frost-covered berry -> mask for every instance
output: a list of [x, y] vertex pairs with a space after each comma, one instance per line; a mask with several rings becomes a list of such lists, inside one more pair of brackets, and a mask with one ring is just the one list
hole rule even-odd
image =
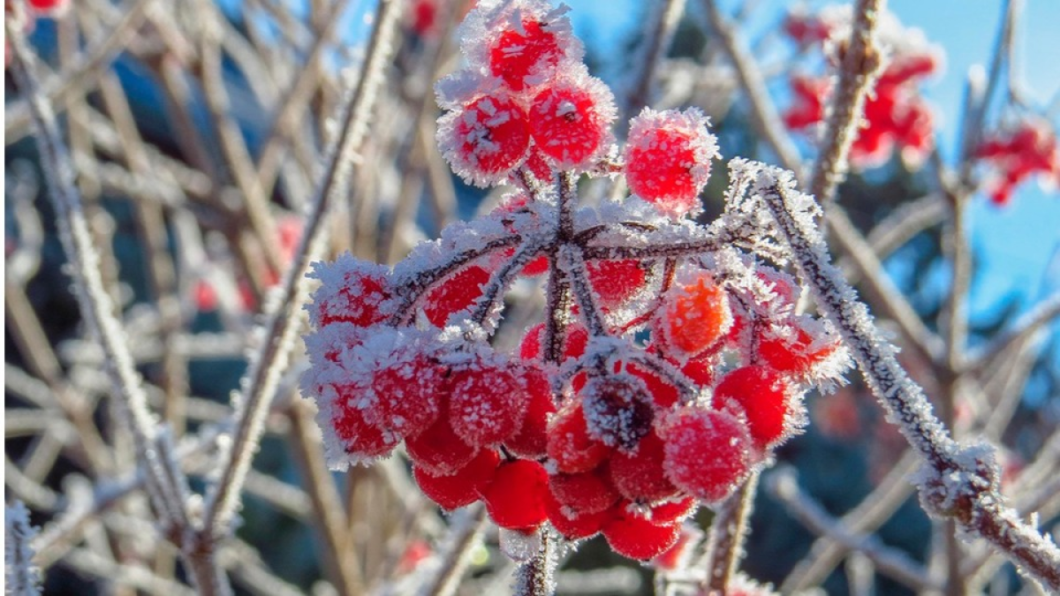
[[597, 513], [608, 509], [618, 501], [620, 496], [609, 480], [603, 469], [599, 468], [593, 471], [577, 474], [558, 474], [549, 476], [549, 484], [552, 495], [561, 503], [580, 515], [584, 513]]
[[528, 394], [527, 408], [521, 428], [511, 437], [505, 441], [505, 447], [514, 454], [529, 459], [538, 459], [546, 456], [548, 418], [557, 410], [548, 379], [543, 370], [532, 365], [525, 368], [522, 374]]
[[685, 497], [680, 499], [672, 500], [652, 506], [649, 511], [649, 517], [657, 523], [662, 523], [682, 520], [692, 515], [698, 507], [698, 501], [693, 497]]
[[661, 434], [665, 442], [664, 468], [668, 478], [680, 489], [697, 498], [709, 502], [719, 501], [728, 496], [746, 476], [750, 469], [752, 443], [745, 426], [736, 418], [725, 412], [688, 408], [677, 412], [668, 419]]
[[526, 85], [527, 77], [540, 78], [549, 70], [553, 70], [563, 57], [564, 50], [556, 34], [550, 30], [549, 25], [541, 22], [531, 15], [520, 15], [520, 11], [516, 11], [508, 25], [500, 34], [490, 48], [489, 61], [490, 72], [503, 80], [513, 91], [521, 91]]
[[671, 498], [677, 494], [678, 490], [666, 476], [664, 469], [664, 446], [662, 441], [654, 432], [645, 436], [633, 451], [618, 451], [607, 461], [611, 480], [618, 492], [625, 498], [635, 502], [651, 503]]
[[655, 323], [655, 328], [661, 335], [668, 352], [684, 360], [704, 354], [726, 335], [732, 325], [732, 316], [727, 295], [724, 289], [712, 281], [710, 277], [704, 274], [690, 284], [673, 288], [666, 294], [662, 313]]
[[603, 533], [608, 543], [615, 552], [632, 559], [647, 560], [658, 556], [673, 546], [679, 538], [680, 525], [674, 522], [658, 524], [637, 513], [629, 511], [627, 507], [618, 506], [614, 510], [614, 517], [603, 526]]
[[563, 408], [553, 416], [548, 429], [547, 455], [555, 461], [557, 469], [563, 473], [573, 474], [590, 471], [598, 466], [612, 451], [609, 447], [590, 435], [580, 403], [574, 403]]
[[366, 415], [373, 423], [403, 437], [419, 433], [432, 424], [437, 418], [439, 410], [439, 394], [445, 383], [444, 370], [422, 353], [409, 354], [392, 354], [390, 363], [373, 373], [369, 387], [370, 398], [373, 405]]
[[607, 86], [597, 79], [589, 76], [582, 67], [573, 74], [552, 81], [532, 100], [529, 111], [530, 127], [534, 141], [544, 155], [563, 168], [587, 168], [608, 147], [610, 140], [610, 127], [616, 113], [613, 96]]
[[745, 418], [750, 435], [756, 446], [760, 449], [775, 443], [783, 437], [791, 417], [789, 410], [788, 388], [781, 376], [771, 369], [761, 366], [747, 366], [732, 371], [725, 375], [715, 389], [713, 406], [717, 409], [723, 409]]
[[533, 530], [547, 519], [545, 504], [548, 492], [548, 476], [544, 467], [539, 463], [527, 460], [514, 460], [503, 463], [497, 470], [493, 480], [483, 493], [483, 499], [491, 519], [500, 527], [520, 531]]
[[523, 160], [530, 145], [530, 134], [526, 113], [523, 107], [504, 92], [497, 91], [477, 98], [461, 108], [448, 113], [439, 120], [437, 139], [443, 154], [456, 173], [470, 183], [485, 186], [504, 180], [510, 171]]
[[679, 537], [676, 543], [665, 552], [652, 559], [652, 564], [658, 569], [669, 571], [680, 569], [686, 566], [695, 546], [702, 534], [699, 530], [693, 527], [681, 526]]
[[448, 416], [440, 416], [433, 424], [421, 433], [406, 438], [406, 449], [410, 458], [416, 466], [433, 475], [449, 475], [464, 466], [476, 456], [479, 450], [477, 447], [470, 445], [457, 435], [452, 428]]
[[451, 316], [456, 313], [470, 309], [482, 294], [482, 287], [490, 280], [490, 273], [480, 265], [472, 265], [463, 269], [443, 282], [428, 293], [423, 309], [426, 318], [434, 325], [438, 327], [444, 327]]
[[476, 502], [493, 479], [500, 463], [500, 457], [494, 450], [485, 449], [467, 464], [451, 474], [435, 476], [418, 467], [414, 467], [413, 475], [421, 490], [432, 500], [446, 510], [452, 510]]
[[321, 286], [313, 293], [313, 303], [307, 307], [312, 324], [318, 329], [339, 322], [347, 322], [359, 327], [367, 327], [381, 321], [392, 313], [394, 307], [391, 300], [392, 290], [389, 280], [389, 269], [385, 266], [360, 260], [345, 252], [332, 263], [314, 263], [313, 269], [307, 276], [320, 280]]
[[643, 383], [630, 375], [610, 375], [606, 376], [592, 376], [580, 392], [583, 410], [589, 434], [608, 446], [628, 450], [635, 448], [638, 442], [651, 431], [654, 414], [651, 397]]
[[812, 374], [814, 368], [832, 356], [839, 348], [838, 338], [828, 333], [821, 323], [810, 318], [797, 319], [790, 325], [765, 330], [758, 342], [757, 354], [763, 362], [775, 370], [797, 376], [806, 376]]
[[356, 459], [368, 459], [388, 455], [400, 440], [397, 436], [386, 432], [381, 428], [368, 422], [365, 417], [365, 411], [357, 407], [356, 403], [362, 399], [364, 388], [356, 386], [335, 386], [338, 395], [330, 408], [322, 408], [321, 413], [331, 413], [327, 424], [334, 432], [343, 450]]
[[657, 206], [662, 212], [675, 216], [695, 211], [699, 208], [698, 196], [707, 182], [710, 172], [710, 161], [719, 156], [715, 137], [707, 131], [708, 120], [699, 110], [692, 108], [682, 112], [671, 110], [659, 112], [646, 108], [631, 121], [629, 136], [625, 151], [625, 168], [626, 180], [632, 192]]
[[576, 513], [570, 508], [563, 505], [549, 492], [546, 496], [546, 511], [549, 521], [556, 530], [568, 540], [580, 540], [597, 534], [612, 515], [610, 509], [594, 513]]
[[482, 358], [454, 371], [451, 377], [451, 392], [449, 408], [450, 421], [456, 434], [470, 444], [476, 446], [497, 445], [510, 437], [520, 428], [529, 400], [525, 384], [501, 363]]
[[643, 264], [636, 260], [602, 260], [587, 262], [586, 267], [590, 284], [595, 293], [598, 304], [606, 310], [625, 302], [643, 287], [647, 279], [647, 272]]

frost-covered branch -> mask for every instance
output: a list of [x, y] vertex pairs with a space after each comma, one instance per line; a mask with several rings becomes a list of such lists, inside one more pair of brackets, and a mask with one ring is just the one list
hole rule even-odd
[[824, 143], [814, 164], [809, 186], [811, 194], [826, 207], [832, 201], [836, 188], [845, 179], [850, 148], [859, 132], [866, 98], [878, 77], [883, 60], [883, 50], [880, 46], [876, 34], [876, 29], [881, 13], [885, 10], [886, 0], [857, 0], [853, 8], [854, 14], [850, 36], [839, 52], [842, 60], [836, 89], [833, 94], [823, 137]]
[[36, 596], [41, 593], [39, 571], [33, 563], [34, 553], [31, 543], [38, 532], [30, 523], [28, 510], [22, 502], [17, 501], [5, 507], [5, 593], [12, 596]]
[[906, 438], [928, 464], [920, 476], [919, 485], [922, 503], [933, 515], [954, 519], [964, 530], [990, 541], [1024, 570], [1052, 589], [1060, 589], [1060, 549], [1005, 506], [998, 489], [998, 473], [991, 451], [981, 446], [960, 447], [934, 415], [921, 388], [910, 379], [895, 357], [894, 349], [880, 337], [865, 306], [830, 262], [820, 236], [814, 227], [812, 217], [818, 210], [811, 198], [794, 190], [790, 173], [766, 169], [759, 172], [757, 191], [760, 200], [773, 216], [778, 231], [791, 250], [804, 282], [809, 286], [820, 309], [838, 329], [873, 392]]

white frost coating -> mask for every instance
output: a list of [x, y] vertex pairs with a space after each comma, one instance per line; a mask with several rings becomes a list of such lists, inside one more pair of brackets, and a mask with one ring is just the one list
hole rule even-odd
[[5, 594], [13, 596], [35, 596], [40, 594], [40, 572], [32, 563], [34, 552], [30, 545], [37, 535], [39, 531], [30, 524], [28, 508], [20, 501], [15, 501], [13, 504], [5, 507]]
[[499, 532], [499, 543], [501, 551], [511, 560], [518, 563], [524, 563], [532, 559], [540, 550], [542, 546], [541, 535], [539, 531], [529, 533], [501, 528]]

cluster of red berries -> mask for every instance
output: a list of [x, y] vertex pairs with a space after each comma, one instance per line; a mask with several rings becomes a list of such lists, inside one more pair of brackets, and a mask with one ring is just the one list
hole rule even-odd
[[1000, 174], [990, 184], [990, 198], [997, 205], [1007, 205], [1016, 187], [1029, 178], [1037, 174], [1054, 186], [1060, 185], [1060, 146], [1055, 132], [1047, 121], [1039, 118], [1024, 118], [1009, 128], [988, 137], [977, 148], [975, 155], [991, 164]]
[[[942, 53], [938, 48], [927, 43], [919, 30], [902, 28], [889, 13], [881, 26], [881, 38], [890, 51], [887, 64], [873, 91], [866, 99], [864, 109], [864, 123], [851, 148], [850, 161], [855, 167], [862, 169], [882, 164], [897, 150], [907, 164], [922, 164], [933, 147], [933, 116], [930, 108], [918, 92], [917, 84], [942, 70]], [[784, 27], [789, 36], [799, 45], [838, 49], [829, 57], [836, 65], [849, 32], [850, 15], [849, 6], [828, 9], [817, 15], [794, 13], [788, 16]], [[816, 76], [795, 73], [790, 81], [795, 103], [784, 113], [785, 124], [793, 130], [805, 129], [823, 121], [831, 89], [830, 75]]]
[[[803, 422], [802, 395], [812, 383], [833, 377], [845, 356], [831, 330], [811, 316], [794, 314], [798, 288], [793, 278], [729, 247], [682, 256], [624, 256], [621, 250], [643, 242], [690, 242], [708, 233], [691, 219], [718, 150], [698, 111], [643, 112], [633, 119], [624, 151], [614, 148], [609, 127], [614, 113], [608, 89], [571, 64], [581, 54], [564, 15], [539, 1], [519, 0], [502, 4], [480, 2], [464, 26], [469, 66], [440, 85], [444, 109], [438, 138], [456, 172], [477, 183], [512, 182], [520, 189], [487, 217], [446, 228], [439, 240], [421, 245], [392, 269], [345, 256], [312, 272], [321, 283], [309, 308], [313, 332], [305, 339], [312, 366], [303, 378], [303, 391], [317, 401], [330, 461], [341, 466], [386, 456], [403, 443], [420, 490], [446, 510], [481, 501], [498, 527], [530, 533], [547, 523], [566, 539], [576, 540], [602, 533], [615, 552], [644, 561], [677, 547], [685, 520], [699, 504], [721, 502]], [[550, 297], [545, 322], [527, 328], [517, 348], [508, 352], [492, 345], [506, 289], [520, 277], [547, 273]], [[576, 174], [621, 174], [639, 198], [573, 209]], [[609, 246], [615, 254], [590, 254]]]

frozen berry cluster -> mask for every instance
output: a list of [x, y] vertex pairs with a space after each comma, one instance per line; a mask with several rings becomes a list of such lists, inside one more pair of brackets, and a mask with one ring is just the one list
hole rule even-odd
[[[642, 561], [674, 549], [682, 534], [682, 523], [699, 505], [723, 501], [804, 422], [803, 394], [813, 385], [837, 377], [847, 357], [830, 328], [810, 315], [795, 314], [799, 288], [794, 279], [767, 264], [725, 229], [739, 227], [734, 213], [708, 228], [692, 220], [718, 149], [699, 111], [645, 111], [632, 119], [625, 147], [617, 147], [610, 128], [616, 114], [610, 90], [587, 73], [564, 11], [535, 0], [479, 3], [462, 27], [467, 67], [440, 83], [439, 143], [456, 173], [477, 184], [511, 184], [515, 190], [490, 215], [448, 227], [439, 240], [422, 244], [392, 269], [345, 255], [330, 264], [318, 263], [312, 275], [322, 282], [309, 308], [312, 331], [305, 340], [312, 366], [303, 378], [303, 391], [316, 400], [330, 460], [336, 466], [374, 461], [403, 445], [421, 491], [447, 511], [481, 501], [498, 527], [529, 534], [546, 524], [571, 541], [602, 533], [615, 552]], [[545, 319], [522, 332], [518, 345], [506, 350], [495, 345], [509, 287], [545, 275]], [[634, 196], [589, 207], [578, 202], [578, 179], [622, 176]]]
[[1008, 205], [1016, 188], [1028, 178], [1037, 175], [1045, 182], [1055, 187], [1060, 185], [1060, 149], [1055, 131], [1049, 122], [1039, 117], [1025, 117], [1006, 128], [984, 139], [976, 151], [976, 156], [991, 165], [998, 173], [990, 183], [990, 198], [997, 205]]
[[[878, 34], [888, 53], [886, 65], [864, 107], [864, 123], [851, 148], [850, 161], [854, 167], [861, 169], [882, 164], [897, 150], [905, 163], [916, 165], [924, 162], [932, 148], [934, 119], [930, 108], [916, 87], [925, 79], [941, 72], [943, 55], [941, 49], [927, 42], [919, 29], [903, 27], [891, 13], [883, 13]], [[786, 19], [784, 29], [794, 42], [804, 47], [820, 47], [826, 52], [833, 67], [841, 62], [845, 44], [848, 40], [852, 15], [850, 6], [830, 6], [815, 15], [794, 12]], [[824, 121], [833, 81], [830, 73], [819, 76], [796, 73], [789, 79], [795, 102], [784, 114], [785, 123], [793, 130], [805, 129]]]

